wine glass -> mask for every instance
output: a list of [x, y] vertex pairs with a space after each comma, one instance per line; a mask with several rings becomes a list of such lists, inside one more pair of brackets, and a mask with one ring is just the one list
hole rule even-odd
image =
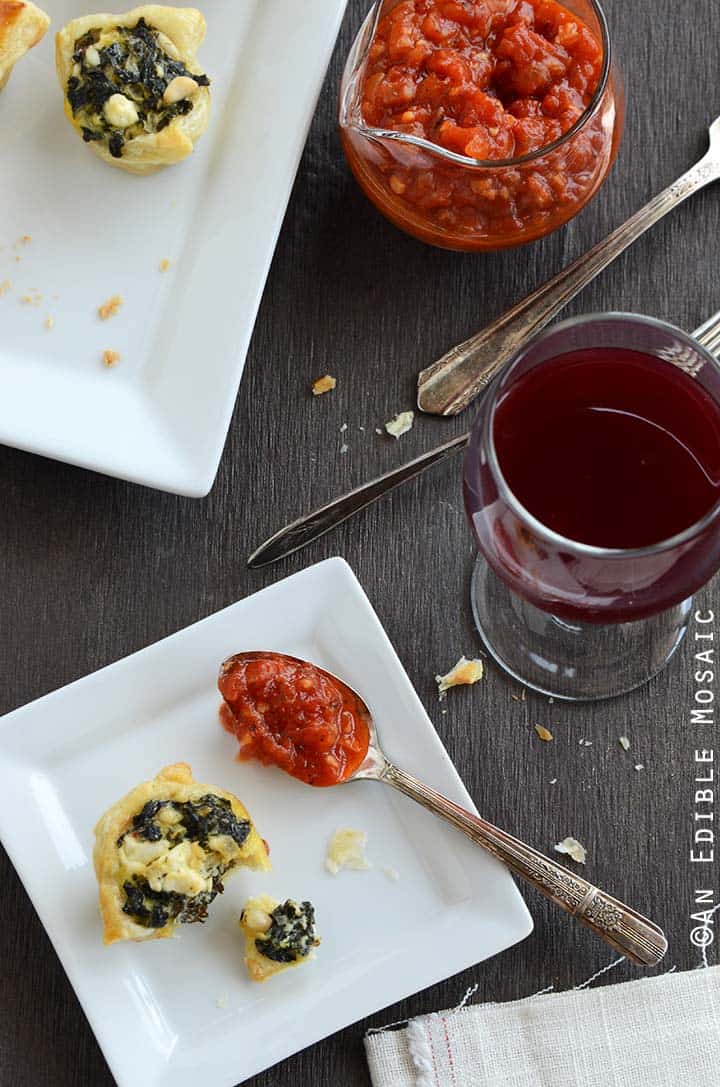
[[[646, 681], [666, 664], [683, 638], [692, 608], [692, 594], [720, 568], [720, 366], [700, 342], [669, 324], [646, 317], [612, 313], [566, 320], [536, 337], [520, 351], [484, 397], [465, 457], [464, 488], [467, 515], [480, 552], [473, 571], [471, 593], [474, 619], [489, 652], [511, 675], [538, 691], [569, 700], [599, 699], [623, 693]], [[604, 384], [595, 407], [636, 423], [650, 405], [661, 414], [650, 425], [685, 442], [707, 477], [709, 503], [685, 524], [671, 494], [685, 495], [687, 477], [667, 478], [667, 495], [641, 493], [648, 517], [626, 504], [624, 490], [638, 465], [633, 462], [637, 449], [618, 467], [614, 451], [597, 469], [593, 484], [603, 497], [603, 520], [578, 484], [578, 472], [587, 459], [593, 431], [570, 427], [572, 392], [534, 403], [535, 417], [523, 409], [522, 382], [551, 379], [564, 365], [567, 376], [553, 387], [573, 389], [569, 366], [594, 358], [603, 365]], [[546, 451], [540, 443], [523, 458], [507, 439], [514, 425], [519, 448], [525, 427], [542, 427], [542, 412], [550, 412], [550, 444], [563, 455], [543, 477]], [[632, 358], [639, 369], [630, 383], [609, 362]], [[517, 479], [534, 483], [533, 509], [528, 509], [518, 491]], [[670, 534], [646, 540], [636, 534], [655, 525], [671, 524]], [[562, 523], [574, 525], [571, 537], [557, 530]]]

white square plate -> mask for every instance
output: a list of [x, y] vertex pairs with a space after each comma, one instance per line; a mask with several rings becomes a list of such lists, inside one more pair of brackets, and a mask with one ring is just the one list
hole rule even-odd
[[[0, 100], [0, 284], [9, 279], [13, 288], [0, 295], [0, 442], [178, 494], [201, 497], [212, 487], [227, 432], [262, 291], [316, 102], [347, 0], [214, 0], [204, 7], [208, 28], [198, 59], [212, 81], [213, 106], [210, 126], [188, 160], [146, 178], [108, 167], [85, 146], [64, 117], [62, 95], [54, 69], [53, 34], [80, 11], [70, 0], [45, 0], [53, 24], [42, 42], [17, 64]], [[119, 314], [103, 323], [97, 307], [117, 293], [125, 300]], [[122, 360], [110, 370], [100, 360], [104, 349], [118, 350]], [[169, 258], [169, 270], [161, 275], [160, 262]], [[43, 327], [47, 316], [55, 321], [51, 331]]]
[[[358, 782], [330, 789], [312, 789], [276, 770], [234, 760], [237, 742], [218, 725], [217, 666], [229, 653], [254, 648], [275, 649], [308, 658], [338, 674], [366, 696], [388, 755], [463, 806], [474, 807], [360, 585], [344, 561], [333, 558], [281, 582], [127, 658], [7, 715], [0, 723], [0, 835], [65, 968], [120, 1087], [228, 1087], [335, 1031], [524, 939], [533, 925], [507, 870], [464, 837], [410, 801], [376, 782]], [[135, 785], [176, 759], [190, 762], [198, 780], [237, 792], [271, 846], [272, 874], [238, 872], [214, 905], [206, 925], [184, 926], [179, 939], [103, 948], [91, 856], [93, 825], [104, 809]], [[262, 892], [314, 902], [322, 943], [315, 961], [259, 986], [246, 979], [237, 921], [246, 895]], [[343, 825], [367, 830], [371, 870], [330, 875], [323, 866], [327, 837]], [[385, 866], [397, 869], [398, 882], [382, 871]]]

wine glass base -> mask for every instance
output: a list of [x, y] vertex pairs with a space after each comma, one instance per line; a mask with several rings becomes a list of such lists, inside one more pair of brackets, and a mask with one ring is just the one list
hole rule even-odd
[[540, 610], [512, 592], [479, 554], [475, 562], [471, 582], [471, 603], [475, 624], [490, 655], [509, 674], [527, 687], [555, 698], [571, 701], [593, 701], [617, 696], [642, 685], [663, 669], [683, 640], [692, 608], [692, 597], [650, 619], [607, 625], [569, 622]]

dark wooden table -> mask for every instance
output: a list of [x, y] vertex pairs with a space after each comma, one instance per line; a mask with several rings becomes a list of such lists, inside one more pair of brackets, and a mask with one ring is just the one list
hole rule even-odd
[[[105, 665], [329, 554], [345, 555], [365, 587], [475, 801], [487, 815], [544, 850], [571, 833], [588, 846], [587, 875], [658, 919], [671, 936], [666, 967], [692, 968], [701, 960], [689, 937], [695, 887], [718, 887], [717, 869], [690, 865], [695, 747], [712, 746], [710, 731], [690, 723], [694, 683], [691, 639], [663, 674], [634, 694], [606, 704], [569, 708], [535, 695], [514, 702], [515, 686], [492, 666], [478, 687], [452, 692], [440, 716], [433, 674], [479, 649], [467, 606], [472, 544], [462, 508], [458, 460], [440, 467], [297, 556], [257, 574], [246, 570], [245, 559], [254, 546], [289, 518], [456, 433], [467, 422], [422, 418], [397, 444], [374, 431], [399, 410], [413, 406], [416, 371], [556, 272], [688, 167], [706, 146], [705, 128], [720, 106], [716, 52], [708, 44], [720, 31], [717, 0], [695, 0], [691, 8], [664, 0], [606, 0], [627, 91], [627, 129], [618, 164], [594, 203], [563, 231], [528, 248], [488, 257], [437, 252], [398, 233], [365, 201], [346, 169], [335, 128], [335, 101], [341, 65], [369, 0], [351, 0], [305, 152], [266, 290], [217, 483], [202, 502], [165, 495], [7, 449], [0, 449], [1, 711], [9, 710]], [[111, 1084], [111, 1076], [54, 952], [4, 852], [0, 854], [0, 1085], [14, 1087]], [[482, 1001], [517, 999], [547, 986], [572, 987], [612, 960], [612, 952], [532, 893], [528, 895], [537, 928], [528, 940], [498, 957], [354, 1026], [253, 1079], [253, 1087], [367, 1085], [362, 1039], [366, 1027], [451, 1005], [475, 981]], [[692, 329], [720, 305], [716, 244], [720, 231], [719, 192], [710, 189], [679, 209], [590, 286], [568, 312], [624, 308], [655, 315]], [[338, 376], [337, 390], [318, 401], [309, 396], [309, 382], [326, 371]], [[556, 737], [551, 745], [536, 741], [533, 724], [549, 725]], [[625, 962], [605, 979], [612, 984], [637, 975]], [[617, 742], [622, 733], [633, 741], [626, 755]], [[697, 599], [706, 607], [713, 591], [707, 588]]]

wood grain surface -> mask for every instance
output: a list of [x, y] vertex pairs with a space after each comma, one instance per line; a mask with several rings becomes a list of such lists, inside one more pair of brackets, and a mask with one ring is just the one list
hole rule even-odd
[[[427, 248], [396, 231], [365, 201], [345, 166], [334, 122], [340, 68], [369, 0], [352, 0], [321, 96], [267, 285], [217, 482], [208, 499], [197, 501], [165, 495], [5, 448], [0, 449], [0, 637], [0, 710], [8, 711], [150, 643], [327, 555], [342, 554], [356, 571], [479, 808], [496, 822], [545, 850], [569, 834], [588, 847], [587, 876], [665, 924], [671, 941], [666, 967], [693, 968], [701, 957], [688, 940], [694, 888], [718, 885], [716, 868], [699, 873], [688, 861], [693, 819], [693, 753], [713, 740], [689, 721], [694, 679], [689, 639], [669, 668], [645, 688], [611, 703], [569, 708], [535, 695], [513, 701], [518, 689], [492, 666], [477, 688], [452, 691], [440, 714], [433, 675], [480, 649], [470, 621], [467, 584], [474, 549], [462, 509], [459, 461], [446, 463], [301, 553], [263, 572], [248, 572], [244, 559], [257, 544], [288, 519], [465, 428], [468, 416], [451, 421], [422, 418], [398, 443], [374, 431], [398, 411], [413, 406], [416, 371], [560, 269], [688, 167], [706, 147], [706, 126], [720, 107], [717, 51], [709, 45], [720, 33], [718, 0], [679, 4], [666, 0], [605, 0], [627, 94], [627, 128], [617, 166], [594, 202], [564, 230], [530, 247], [492, 256], [457, 255]], [[0, 1086], [7, 1087], [105, 1086], [113, 1082], [66, 977], [8, 859], [0, 849]], [[366, 1087], [369, 1081], [361, 1042], [366, 1027], [454, 1004], [470, 984], [478, 983], [477, 1001], [521, 998], [545, 987], [571, 988], [612, 960], [612, 952], [537, 896], [528, 894], [536, 930], [522, 945], [354, 1026], [252, 1079], [252, 1087]], [[712, 188], [678, 209], [587, 289], [567, 313], [628, 308], [693, 328], [720, 305], [716, 241], [720, 233], [720, 197]], [[336, 392], [316, 400], [308, 393], [311, 380], [328, 371], [338, 378]], [[638, 975], [625, 962], [603, 980], [613, 983]], [[553, 730], [553, 744], [538, 742], [535, 722]], [[617, 743], [622, 733], [632, 740], [628, 754]], [[711, 586], [697, 598], [705, 607], [713, 594]]]

